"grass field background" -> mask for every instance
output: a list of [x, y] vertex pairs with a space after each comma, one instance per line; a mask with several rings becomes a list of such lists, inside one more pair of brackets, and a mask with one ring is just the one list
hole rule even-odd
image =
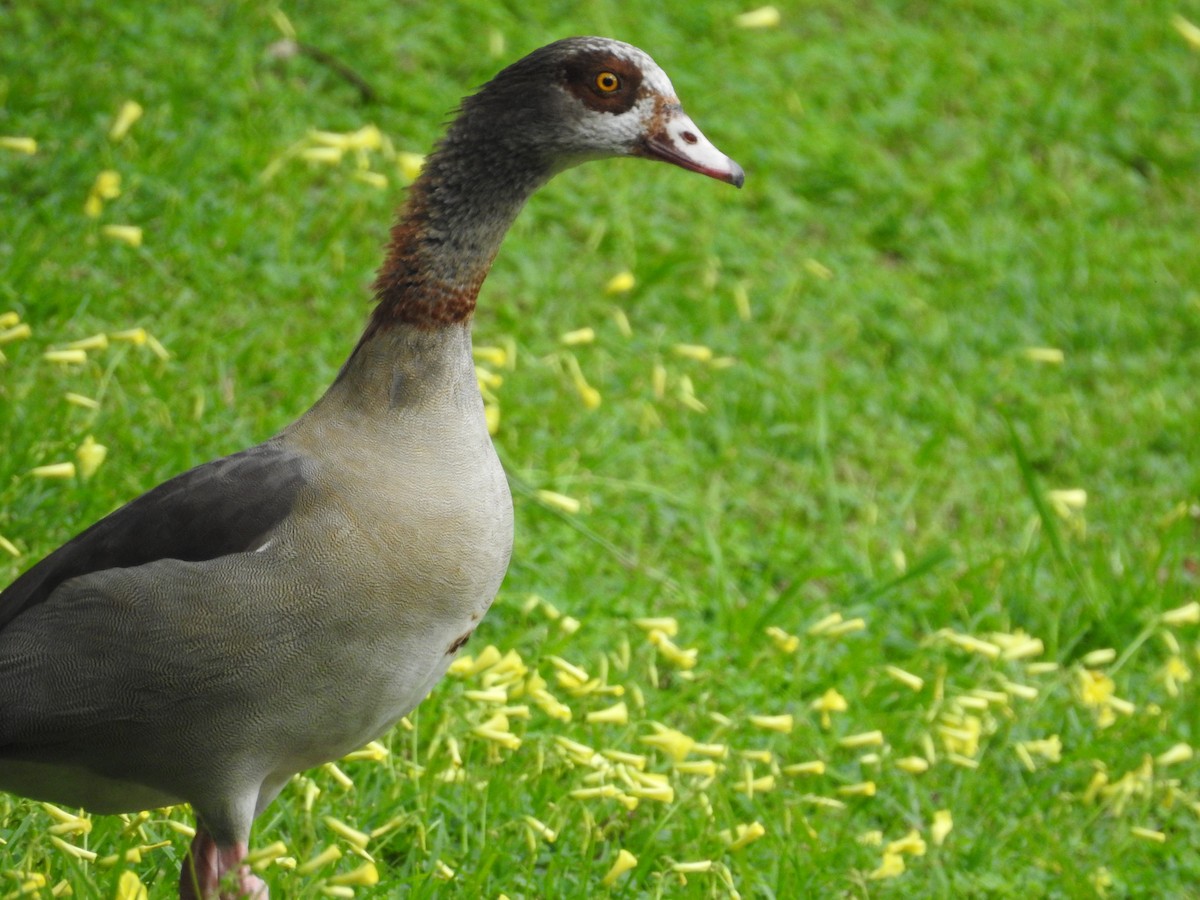
[[[174, 473], [269, 437], [319, 397], [354, 343], [369, 308], [368, 284], [416, 154], [427, 152], [459, 98], [508, 62], [559, 36], [597, 32], [637, 43], [664, 65], [698, 126], [747, 170], [744, 191], [642, 161], [605, 161], [562, 174], [520, 216], [481, 295], [474, 336], [516, 501], [517, 547], [502, 593], [459, 668], [408, 721], [359, 758], [300, 777], [258, 822], [252, 844], [276, 897], [899, 896], [1079, 897], [1184, 896], [1200, 882], [1199, 711], [1192, 674], [1200, 664], [1200, 38], [1195, 2], [779, 3], [779, 22], [738, 20], [739, 4], [264, 2], [0, 4], [0, 137], [0, 162], [0, 537], [0, 579], [6, 582], [92, 521]], [[0, 794], [0, 896], [170, 897], [187, 842], [188, 810], [91, 819]], [[325, 59], [280, 47], [289, 30], [366, 81], [373, 101]], [[99, 334], [119, 336], [58, 363], [43, 355]], [[84, 208], [103, 171], [119, 174], [119, 193]], [[144, 111], [119, 140], [109, 132], [128, 100]], [[88, 436], [108, 453], [90, 478], [82, 473]], [[75, 462], [73, 477], [40, 477], [35, 469]]]

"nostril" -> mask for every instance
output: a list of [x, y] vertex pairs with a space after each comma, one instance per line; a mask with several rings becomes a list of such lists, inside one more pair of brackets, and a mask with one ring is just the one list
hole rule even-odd
[[693, 145], [698, 142], [698, 138], [695, 133], [688, 131], [683, 131], [681, 136], [685, 143]]

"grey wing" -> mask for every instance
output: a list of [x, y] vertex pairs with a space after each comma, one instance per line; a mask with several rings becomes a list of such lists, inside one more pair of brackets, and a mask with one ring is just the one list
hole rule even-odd
[[290, 512], [305, 481], [305, 457], [275, 439], [244, 451], [204, 464], [167, 481], [100, 520], [25, 572], [0, 594], [0, 630], [24, 611], [46, 600], [65, 580], [104, 570], [137, 566], [163, 559], [197, 562], [256, 549], [264, 538]]

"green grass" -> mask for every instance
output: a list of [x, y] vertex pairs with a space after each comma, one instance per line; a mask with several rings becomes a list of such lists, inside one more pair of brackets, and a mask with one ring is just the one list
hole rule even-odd
[[[354, 67], [379, 94], [375, 104], [313, 58], [272, 59], [267, 49], [281, 36], [265, 1], [162, 7], [85, 2], [0, 7], [0, 134], [37, 138], [36, 155], [0, 149], [0, 310], [17, 312], [33, 337], [4, 344], [0, 378], [0, 529], [21, 555], [0, 555], [0, 579], [8, 580], [98, 517], [177, 471], [269, 437], [318, 397], [353, 344], [369, 307], [367, 288], [403, 183], [392, 160], [369, 155], [387, 190], [356, 180], [352, 158], [335, 167], [287, 157], [270, 180], [261, 175], [315, 128], [348, 132], [374, 122], [399, 151], [426, 152], [459, 97], [517, 56], [567, 33], [606, 33], [641, 45], [666, 67], [694, 119], [748, 174], [743, 192], [643, 161], [600, 162], [564, 174], [533, 200], [512, 231], [480, 298], [475, 344], [516, 347], [495, 394], [502, 416], [496, 443], [514, 484], [518, 536], [501, 598], [467, 650], [512, 649], [574, 713], [566, 724], [530, 702], [529, 719], [510, 718], [520, 749], [503, 749], [473, 733], [496, 709], [464, 693], [487, 686], [488, 673], [448, 679], [386, 744], [387, 758], [342, 763], [352, 788], [320, 770], [289, 788], [257, 823], [255, 848], [280, 840], [299, 863], [335, 844], [346, 856], [303, 876], [276, 862], [263, 869], [278, 897], [316, 897], [361, 863], [323, 817], [366, 831], [393, 824], [367, 845], [382, 879], [355, 896], [593, 897], [621, 848], [639, 861], [611, 890], [616, 896], [1183, 896], [1200, 881], [1200, 763], [1153, 763], [1172, 746], [1200, 741], [1195, 683], [1164, 678], [1199, 666], [1197, 624], [1160, 618], [1200, 598], [1200, 60], [1170, 22], [1176, 12], [1200, 22], [1196, 3], [783, 3], [781, 25], [761, 31], [734, 27], [737, 3], [667, 4], [659, 11], [613, 3], [297, 4], [283, 8], [302, 39]], [[184, 809], [129, 823], [102, 816], [65, 840], [105, 857], [169, 840], [126, 864], [83, 863], [49, 840], [53, 819], [36, 803], [0, 797], [0, 897], [32, 873], [84, 896], [112, 896], [129, 869], [158, 897], [170, 896], [187, 840], [168, 826]], [[648, 771], [670, 774], [672, 800], [578, 799], [597, 767], [563, 753], [559, 739], [646, 755]], [[674, 772], [669, 755], [643, 742], [654, 721], [729, 750], [714, 777]], [[69, 367], [44, 362], [44, 349], [140, 325], [161, 340], [171, 358], [122, 343]], [[1043, 641], [1039, 657], [996, 660], [947, 640], [947, 631], [980, 638], [1022, 632]], [[89, 433], [110, 452], [92, 479], [35, 479], [33, 467], [69, 460]], [[698, 663], [682, 671], [632, 621], [671, 615]], [[927, 846], [898, 877], [872, 879], [886, 845], [917, 828]], [[556, 681], [556, 655], [625, 692], [576, 695]], [[82, 214], [87, 192], [102, 169], [119, 171], [123, 189], [95, 221]], [[1087, 705], [1078, 686], [1101, 671], [1130, 706]], [[123, 142], [106, 137], [115, 113], [130, 98], [146, 109]], [[675, 344], [702, 344], [737, 363], [726, 369], [677, 354]], [[833, 688], [848, 701], [826, 729], [811, 704]], [[604, 402], [587, 411], [572, 381], [569, 353]], [[732, 851], [719, 832], [756, 821], [766, 834]], [[866, 626], [838, 637], [808, 632], [832, 613]], [[107, 223], [143, 227], [139, 249], [102, 236]], [[626, 702], [628, 724], [588, 724], [586, 713]], [[1062, 756], [1021, 758], [1023, 742], [1058, 737]], [[794, 716], [790, 734], [755, 727], [751, 714]], [[1051, 490], [1086, 489], [1084, 508], [1057, 509]], [[540, 503], [538, 489], [581, 500], [576, 515]], [[606, 295], [608, 279], [628, 269], [638, 281], [629, 294]], [[848, 750], [838, 739], [878, 729], [883, 744]], [[953, 814], [953, 829], [938, 847], [931, 826], [939, 809]], [[560, 335], [589, 325], [596, 341], [565, 348]], [[824, 775], [788, 775], [787, 765], [822, 759]], [[890, 665], [924, 679], [916, 692], [886, 674]], [[1030, 360], [1029, 347], [1061, 349], [1061, 364]], [[100, 400], [95, 412], [64, 403], [67, 390]], [[771, 641], [768, 626], [800, 638], [790, 653]], [[681, 876], [672, 865], [707, 860], [713, 871]], [[895, 764], [912, 755], [933, 759], [922, 775]], [[552, 844], [529, 828], [528, 815], [558, 832]], [[706, 412], [680, 400], [685, 375]], [[1007, 692], [1008, 682], [1037, 689], [1031, 700]], [[873, 797], [838, 792], [871, 781]], [[596, 777], [629, 792], [619, 771]]]

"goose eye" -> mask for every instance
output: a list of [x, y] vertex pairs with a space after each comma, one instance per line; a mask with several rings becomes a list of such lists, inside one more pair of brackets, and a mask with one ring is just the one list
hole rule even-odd
[[614, 73], [607, 71], [603, 71], [596, 76], [595, 83], [598, 90], [604, 93], [611, 93], [617, 90], [620, 86], [620, 79]]

